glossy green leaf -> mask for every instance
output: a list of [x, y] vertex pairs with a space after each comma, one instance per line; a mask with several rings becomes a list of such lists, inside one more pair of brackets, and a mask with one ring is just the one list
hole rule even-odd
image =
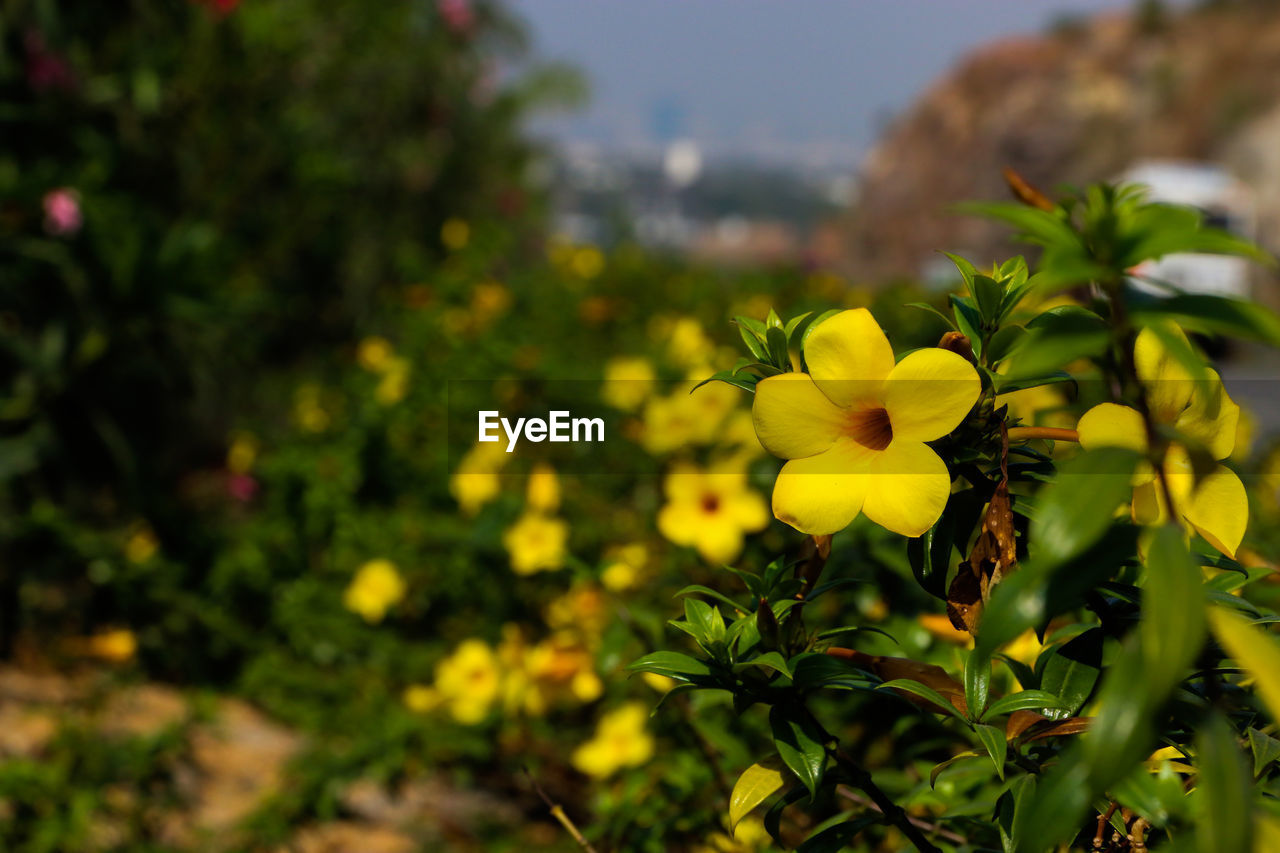
[[826, 751], [822, 733], [814, 728], [808, 721], [795, 719], [793, 710], [780, 705], [776, 705], [771, 708], [769, 720], [775, 747], [781, 759], [813, 796], [823, 777], [826, 760]]
[[976, 648], [970, 651], [966, 659], [963, 675], [966, 702], [970, 719], [980, 719], [986, 707], [989, 693], [991, 670], [991, 660], [989, 655]]
[[1200, 729], [1196, 738], [1197, 777], [1196, 798], [1197, 811], [1196, 836], [1200, 853], [1252, 853], [1252, 789], [1235, 735], [1225, 718], [1215, 711]]
[[1106, 529], [1112, 525], [1118, 507], [1130, 498], [1132, 490], [1130, 478], [1140, 457], [1134, 452], [1118, 448], [1100, 448], [1082, 452], [1061, 465], [1058, 481], [1044, 488], [1039, 496], [1037, 520], [1032, 527], [1032, 538], [1037, 556], [1060, 562], [1078, 555], [1100, 538]]
[[1002, 781], [1004, 778], [1004, 767], [1007, 756], [1007, 743], [1004, 730], [998, 727], [984, 724], [978, 724], [974, 726], [974, 731], [995, 766], [997, 774]]
[[1144, 682], [1146, 689], [1163, 696], [1179, 683], [1199, 653], [1206, 636], [1206, 603], [1201, 571], [1184, 544], [1180, 530], [1169, 524], [1158, 531], [1148, 550], [1148, 579], [1143, 598], [1140, 628], [1144, 661]]
[[1280, 741], [1254, 728], [1250, 728], [1247, 733], [1248, 741], [1253, 761], [1253, 774], [1255, 778], [1261, 777], [1262, 773], [1272, 764], [1280, 759]]
[[1046, 707], [1041, 713], [1053, 719], [1063, 719], [1076, 714], [1092, 694], [1101, 673], [1104, 633], [1099, 627], [1084, 632], [1050, 653], [1042, 671], [1040, 681], [1042, 689], [1056, 696], [1060, 703], [1058, 708]]
[[1048, 310], [1026, 324], [1027, 333], [1016, 359], [1006, 373], [1011, 381], [1050, 373], [1080, 359], [1098, 357], [1104, 353], [1111, 339], [1111, 331], [1105, 320], [1088, 310], [1074, 306], [1061, 306]]
[[992, 718], [1022, 710], [1036, 710], [1043, 714], [1046, 709], [1052, 709], [1058, 711], [1059, 715], [1053, 718], [1061, 718], [1069, 715], [1060, 713], [1064, 707], [1062, 699], [1053, 693], [1043, 689], [1032, 689], [1018, 692], [1000, 698], [992, 702], [982, 716], [982, 719]]
[[731, 835], [743, 818], [784, 786], [785, 780], [779, 759], [771, 758], [759, 763], [753, 764], [742, 773], [735, 784], [731, 794], [729, 806], [729, 830]]
[[650, 672], [682, 680], [689, 681], [699, 676], [708, 676], [712, 672], [707, 664], [682, 653], [667, 651], [658, 651], [645, 656], [629, 665], [627, 669], [638, 672]]

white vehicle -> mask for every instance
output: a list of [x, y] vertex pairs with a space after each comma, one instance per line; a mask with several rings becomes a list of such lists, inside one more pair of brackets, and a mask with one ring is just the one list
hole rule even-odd
[[[1134, 166], [1120, 177], [1122, 183], [1142, 184], [1149, 188], [1148, 200], [1194, 207], [1204, 213], [1206, 225], [1229, 231], [1244, 238], [1253, 239], [1256, 220], [1255, 207], [1251, 190], [1216, 164], [1185, 161], [1145, 161]], [[1194, 253], [1177, 253], [1143, 263], [1132, 271], [1135, 275], [1134, 286], [1146, 291], [1163, 292], [1161, 288], [1142, 279], [1152, 279], [1172, 285], [1186, 292], [1214, 294], [1246, 299], [1250, 297], [1251, 283], [1249, 262], [1242, 257]]]

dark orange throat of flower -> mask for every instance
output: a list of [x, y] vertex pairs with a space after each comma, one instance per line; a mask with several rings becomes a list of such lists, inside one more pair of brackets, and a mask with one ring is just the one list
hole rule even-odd
[[843, 433], [870, 450], [882, 450], [888, 447], [893, 437], [891, 424], [887, 411], [882, 408], [872, 408], [848, 412]]
[[708, 514], [714, 514], [719, 510], [720, 502], [718, 495], [711, 493], [703, 493], [701, 500], [701, 507], [703, 511]]

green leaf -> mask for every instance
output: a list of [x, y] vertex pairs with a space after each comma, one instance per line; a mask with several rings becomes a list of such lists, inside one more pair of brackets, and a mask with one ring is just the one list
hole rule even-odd
[[770, 651], [749, 660], [736, 665], [734, 670], [739, 670], [745, 667], [761, 667], [772, 670], [788, 678], [792, 678], [792, 672], [785, 658], [778, 651]]
[[976, 356], [982, 356], [982, 321], [979, 312], [970, 300], [953, 294], [950, 298], [958, 330], [968, 338]]
[[1100, 448], [1082, 452], [1062, 465], [1058, 481], [1044, 488], [1040, 494], [1037, 521], [1032, 527], [1032, 540], [1041, 556], [1054, 561], [1065, 561], [1079, 554], [1099, 539], [1113, 521], [1117, 508], [1130, 498], [1132, 488], [1130, 478], [1140, 457], [1132, 451], [1118, 448]]
[[1206, 634], [1206, 601], [1201, 571], [1183, 543], [1181, 531], [1172, 525], [1167, 525], [1158, 531], [1148, 550], [1148, 584], [1143, 596], [1140, 630], [1145, 665], [1144, 680], [1147, 689], [1162, 697], [1180, 682], [1202, 648]]
[[729, 808], [729, 830], [732, 837], [736, 827], [745, 816], [783, 787], [785, 782], [780, 763], [777, 759], [772, 758], [752, 765], [743, 772], [735, 784], [731, 794]]
[[701, 645], [709, 645], [715, 641], [724, 639], [725, 631], [725, 624], [718, 610], [705, 602], [687, 596], [684, 600], [684, 609], [686, 622], [692, 628], [690, 632]]
[[976, 268], [971, 262], [959, 255], [948, 252], [942, 252], [946, 257], [952, 261], [961, 275], [967, 289], [972, 289], [972, 282], [974, 278], [978, 273]]
[[966, 660], [963, 675], [966, 702], [970, 719], [980, 719], [987, 704], [991, 672], [991, 661], [989, 655], [976, 649], [970, 650]]
[[781, 705], [774, 705], [770, 711], [770, 725], [775, 746], [781, 759], [807, 789], [811, 797], [815, 795], [824, 773], [826, 754], [823, 734], [813, 728], [807, 720], [798, 720], [793, 717], [794, 710]]
[[914, 308], [928, 312], [939, 318], [953, 331], [957, 330], [956, 325], [952, 319], [928, 303], [916, 302], [914, 303], [907, 303], [904, 307]]
[[755, 358], [763, 362], [769, 361], [769, 357], [767, 348], [761, 338], [743, 324], [739, 323], [738, 328], [741, 338]]
[[864, 689], [874, 687], [874, 682], [860, 670], [846, 662], [822, 653], [807, 652], [792, 657], [788, 663], [791, 668], [793, 684], [797, 689], [827, 688], [850, 689]]
[[989, 276], [978, 274], [973, 277], [971, 288], [985, 330], [994, 329], [998, 321], [1001, 309], [1001, 301], [1003, 297], [1003, 288], [999, 283]]
[[1046, 705], [1042, 713], [1052, 719], [1063, 719], [1077, 713], [1092, 694], [1101, 673], [1104, 633], [1099, 627], [1084, 632], [1051, 652], [1041, 674], [1041, 687], [1059, 700], [1056, 708]]
[[988, 719], [1022, 710], [1060, 709], [1064, 707], [1061, 698], [1043, 689], [1030, 689], [1007, 695], [992, 702], [980, 719]]
[[995, 765], [996, 771], [1000, 779], [1004, 780], [1004, 767], [1007, 756], [1007, 741], [1003, 729], [991, 725], [977, 724], [974, 728], [975, 733]]
[[947, 769], [953, 765], [969, 758], [981, 757], [981, 754], [972, 750], [967, 750], [956, 755], [936, 765], [930, 772], [930, 787], [934, 789], [938, 777]]
[[908, 560], [917, 581], [924, 590], [942, 600], [946, 600], [946, 582], [952, 556], [955, 521], [954, 505], [950, 500], [938, 520], [923, 536], [909, 539], [907, 543]]
[[876, 690], [887, 689], [900, 690], [914, 695], [933, 703], [959, 719], [964, 720], [964, 716], [954, 706], [951, 701], [935, 690], [920, 682], [910, 679], [903, 678], [884, 682], [877, 686]]
[[1273, 719], [1280, 721], [1280, 644], [1267, 632], [1252, 625], [1243, 617], [1221, 606], [1213, 606], [1209, 613], [1210, 622], [1215, 636], [1231, 658], [1255, 680], [1258, 692]]
[[790, 370], [791, 364], [787, 347], [787, 336], [780, 326], [770, 326], [767, 331], [766, 339], [771, 363], [784, 371]]
[[694, 584], [685, 587], [675, 593], [675, 597], [683, 597], [697, 594], [707, 596], [720, 602], [740, 613], [750, 612], [749, 608], [734, 601], [721, 593], [706, 586]]
[[1155, 709], [1166, 698], [1147, 689], [1145, 675], [1145, 660], [1137, 637], [1130, 636], [1122, 645], [1116, 658], [1108, 667], [1097, 702], [1098, 711], [1090, 731], [1080, 742], [1091, 791], [1100, 791], [1119, 781], [1140, 765], [1151, 752], [1156, 741], [1152, 718]]
[[1079, 359], [1097, 357], [1105, 353], [1111, 338], [1111, 331], [1106, 321], [1094, 313], [1076, 306], [1059, 306], [1043, 313], [1026, 324], [1027, 333], [1019, 350], [1019, 358], [1011, 366], [1007, 375], [1012, 380], [1047, 374]]
[[671, 677], [679, 680], [692, 681], [699, 676], [710, 676], [711, 670], [707, 664], [682, 653], [667, 651], [658, 651], [645, 656], [629, 665], [627, 669], [637, 672], [650, 672]]
[[1247, 733], [1248, 740], [1253, 760], [1253, 776], [1258, 779], [1270, 765], [1280, 759], [1280, 741], [1254, 728], [1250, 728]]
[[1256, 303], [1209, 294], [1183, 294], [1154, 299], [1136, 294], [1125, 298], [1131, 301], [1135, 321], [1143, 325], [1154, 325], [1161, 319], [1173, 319], [1188, 330], [1258, 341], [1273, 346], [1280, 346], [1280, 317], [1270, 310]]
[[1016, 325], [1002, 326], [992, 337], [988, 345], [987, 354], [988, 363], [993, 365], [1010, 356], [1021, 351], [1020, 345], [1027, 335], [1026, 328]]
[[881, 821], [879, 814], [866, 815], [830, 826], [812, 835], [796, 849], [795, 853], [837, 853], [847, 847], [854, 838], [866, 828]]
[[1220, 712], [1214, 712], [1196, 736], [1196, 755], [1198, 768], [1196, 798], [1197, 812], [1196, 835], [1200, 853], [1252, 853], [1252, 816], [1250, 812], [1253, 800], [1251, 786], [1234, 732]]
[[691, 393], [704, 385], [714, 381], [719, 381], [749, 392], [754, 393], [756, 384], [760, 381], [761, 377], [751, 373], [741, 373], [727, 370], [723, 370], [716, 373], [700, 382], [691, 389]]
[[765, 828], [776, 844], [782, 845], [783, 841], [780, 835], [780, 822], [782, 814], [786, 807], [802, 799], [808, 793], [802, 785], [796, 785], [788, 790], [784, 795], [776, 800], [770, 807], [766, 813], [763, 822]]

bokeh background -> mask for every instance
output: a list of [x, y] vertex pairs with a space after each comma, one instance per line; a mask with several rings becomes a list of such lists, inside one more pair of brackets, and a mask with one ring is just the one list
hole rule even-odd
[[[725, 788], [750, 761], [766, 724], [705, 694], [664, 696], [672, 683], [626, 675], [625, 664], [673, 641], [674, 593], [692, 583], [733, 594], [725, 561], [756, 567], [797, 540], [764, 509], [776, 465], [756, 444], [744, 395], [725, 385], [688, 388], [738, 357], [731, 317], [869, 305], [899, 350], [936, 343], [943, 325], [906, 302], [944, 302], [957, 279], [937, 249], [988, 262], [1015, 251], [998, 228], [951, 213], [956, 201], [1004, 197], [1004, 165], [1042, 186], [1118, 179], [1140, 167], [1272, 252], [1280, 245], [1280, 9], [1273, 2], [1006, 2], [586, 4], [567, 0], [330, 0], [134, 0], [123, 4], [4, 0], [0, 4], [0, 837], [8, 850], [578, 850], [547, 804], [555, 801], [601, 850], [749, 852], [768, 848], [758, 822], [724, 834]], [[964, 639], [911, 583], [902, 543], [871, 525], [854, 525], [833, 558], [831, 575], [867, 579], [844, 596], [839, 618], [882, 628], [864, 646], [952, 665]], [[451, 415], [497, 404], [513, 412], [598, 408], [625, 426], [586, 462], [533, 452], [509, 458], [451, 425]], [[1272, 361], [1239, 347], [1219, 354], [1228, 385], [1250, 412], [1235, 459], [1259, 483], [1252, 556], [1274, 557], [1277, 400]], [[854, 722], [881, 761], [929, 748], [890, 697]], [[714, 472], [718, 506], [687, 506], [667, 474]], [[1277, 281], [1245, 267], [1228, 272], [1228, 286], [1274, 307]], [[1052, 393], [1022, 400], [1026, 417], [1048, 423], [1070, 402]], [[1034, 661], [1037, 640], [1009, 652]]]

